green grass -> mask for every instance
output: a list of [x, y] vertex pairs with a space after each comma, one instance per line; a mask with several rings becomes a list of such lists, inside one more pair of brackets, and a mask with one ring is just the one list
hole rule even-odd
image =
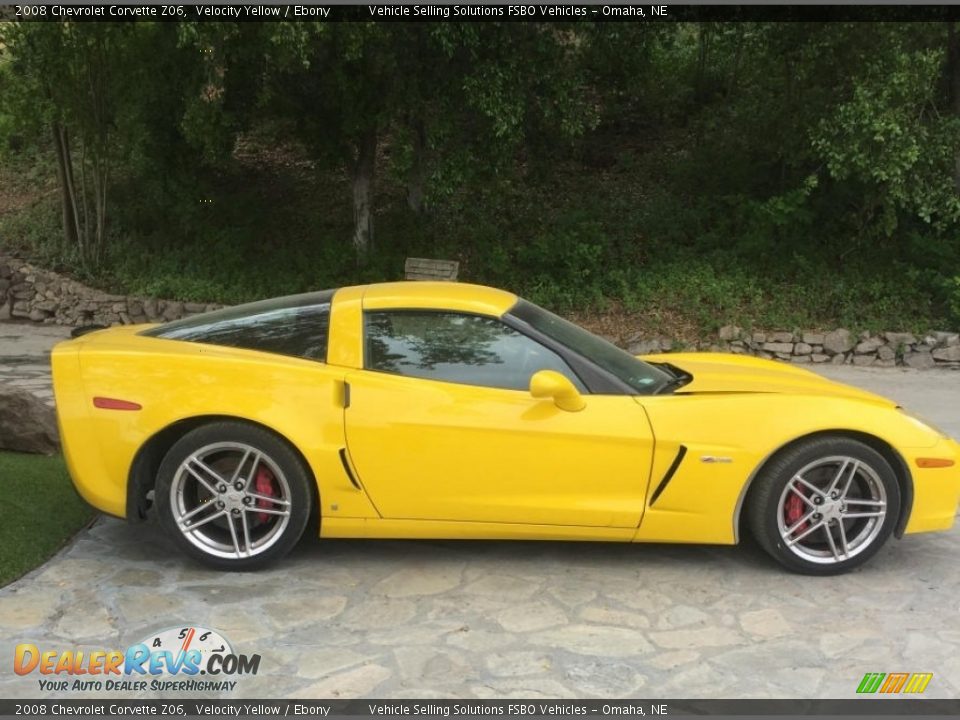
[[62, 547], [73, 535], [93, 518], [94, 512], [77, 494], [70, 480], [62, 458], [4, 452], [0, 452], [0, 483], [5, 497], [4, 510], [0, 515], [0, 586], [6, 585], [41, 564]]

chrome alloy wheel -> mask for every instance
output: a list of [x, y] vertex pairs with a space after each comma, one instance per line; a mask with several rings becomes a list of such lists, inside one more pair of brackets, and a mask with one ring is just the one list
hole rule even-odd
[[290, 520], [291, 510], [291, 493], [288, 481], [281, 469], [270, 457], [248, 444], [237, 442], [219, 442], [201, 447], [182, 461], [174, 474], [169, 493], [170, 507], [177, 528], [190, 543], [205, 553], [220, 558], [250, 558], [265, 552], [282, 537]]
[[796, 472], [783, 489], [777, 507], [777, 520], [780, 536], [786, 549], [805, 561], [824, 565], [844, 562], [868, 549], [880, 534], [887, 513], [888, 499], [884, 484], [875, 470], [862, 460], [848, 456], [838, 455], [816, 459]]

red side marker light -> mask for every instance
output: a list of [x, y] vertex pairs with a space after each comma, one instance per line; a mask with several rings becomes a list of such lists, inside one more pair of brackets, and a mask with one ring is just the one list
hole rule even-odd
[[951, 467], [955, 465], [955, 461], [951, 459], [935, 458], [916, 458], [916, 465], [921, 468], [940, 468]]
[[93, 397], [93, 403], [95, 407], [102, 409], [133, 411], [142, 409], [141, 405], [134, 402], [111, 398], [99, 397]]

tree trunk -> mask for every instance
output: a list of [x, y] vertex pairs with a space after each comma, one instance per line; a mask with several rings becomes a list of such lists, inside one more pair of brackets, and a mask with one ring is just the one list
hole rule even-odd
[[695, 82], [695, 97], [698, 103], [705, 103], [707, 92], [707, 86], [706, 77], [710, 47], [710, 28], [703, 21], [698, 24], [698, 58]]
[[[948, 25], [947, 48], [947, 64], [946, 68], [948, 85], [950, 96], [950, 107], [954, 117], [960, 118], [960, 39], [956, 31], [956, 25], [952, 20]], [[954, 176], [955, 191], [960, 192], [960, 148], [955, 153]]]
[[106, 205], [107, 179], [107, 161], [100, 156], [94, 159], [92, 176], [93, 180], [94, 226], [94, 237], [92, 241], [92, 256], [94, 264], [99, 266], [103, 262], [105, 241]]
[[82, 240], [79, 229], [79, 220], [77, 212], [77, 200], [74, 186], [73, 169], [66, 129], [58, 123], [54, 123], [51, 128], [57, 162], [58, 178], [61, 190], [61, 199], [64, 240], [67, 247], [75, 247], [82, 251]]
[[[706, 77], [710, 40], [710, 30], [706, 23], [700, 21], [697, 25], [698, 58], [694, 83], [694, 96], [696, 104], [701, 108], [706, 102]], [[704, 123], [702, 118], [697, 120], [694, 135], [694, 143], [696, 147], [700, 147], [703, 139]]]
[[352, 183], [354, 218], [354, 227], [353, 242], [359, 263], [367, 257], [373, 245], [374, 226], [372, 202], [377, 140], [376, 130], [372, 129], [363, 134], [358, 144], [356, 161], [353, 166]]
[[427, 170], [427, 164], [425, 156], [426, 150], [426, 130], [424, 122], [418, 118], [412, 122], [412, 163], [408, 179], [407, 196], [408, 207], [415, 213], [421, 216], [425, 209], [425, 190]]
[[743, 50], [745, 32], [742, 25], [736, 25], [736, 36], [734, 57], [731, 70], [727, 84], [727, 97], [731, 99], [737, 86]]

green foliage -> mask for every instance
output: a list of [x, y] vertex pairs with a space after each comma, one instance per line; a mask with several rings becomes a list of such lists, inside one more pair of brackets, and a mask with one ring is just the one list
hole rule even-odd
[[560, 217], [555, 226], [541, 232], [526, 242], [515, 243], [512, 253], [502, 246], [492, 252], [490, 274], [498, 275], [511, 287], [516, 288], [533, 301], [562, 310], [567, 310], [580, 306], [595, 306], [603, 300], [606, 281], [605, 274], [610, 254], [610, 241], [599, 222], [584, 218], [566, 218]]
[[855, 82], [850, 98], [842, 102], [811, 131], [813, 149], [823, 158], [830, 175], [839, 180], [856, 180], [864, 185], [865, 202], [876, 204], [877, 232], [891, 236], [898, 226], [898, 211], [905, 211], [941, 228], [960, 219], [960, 201], [952, 177], [955, 151], [960, 144], [960, 118], [941, 115], [936, 110], [935, 95], [943, 61], [941, 52], [928, 49], [913, 52], [897, 48], [893, 53], [878, 55]]
[[63, 247], [58, 210], [58, 205], [54, 202], [45, 202], [41, 201], [18, 212], [0, 216], [0, 246], [20, 254], [29, 255], [49, 266], [54, 267], [71, 258]]
[[952, 321], [958, 326], [960, 326], [960, 275], [952, 278], [946, 282], [946, 288], [948, 295], [948, 303]]
[[149, 192], [150, 186], [160, 184], [163, 191], [170, 177], [182, 177], [186, 159], [190, 154], [179, 127], [188, 99], [199, 95], [201, 84], [195, 59], [177, 46], [176, 26], [163, 23], [6, 23], [0, 29], [10, 59], [0, 79], [0, 107], [7, 108], [15, 130], [34, 137], [41, 131], [52, 137], [63, 206], [62, 253], [71, 260], [79, 260], [84, 270], [93, 272], [106, 254], [108, 239], [116, 234], [114, 198], [117, 178], [137, 182]]
[[[46, 188], [41, 202], [10, 201], [18, 209], [0, 215], [0, 243], [111, 288], [182, 299], [227, 302], [351, 283], [398, 278], [406, 255], [459, 258], [464, 279], [508, 287], [556, 309], [623, 308], [658, 322], [708, 330], [728, 322], [767, 327], [848, 325], [884, 329], [960, 322], [960, 163], [960, 51], [949, 23], [367, 23], [210, 23], [44, 24], [15, 31], [0, 65], [0, 152], [0, 203], [30, 185]], [[72, 81], [51, 87], [51, 72], [67, 65], [66, 78], [76, 80], [96, 37], [112, 54], [102, 99], [108, 116], [105, 156], [112, 165], [103, 266], [78, 270], [79, 251], [57, 240], [56, 167], [44, 145], [50, 123], [69, 122], [77, 136], [93, 143], [104, 124], [89, 124], [81, 111], [89, 101]], [[353, 244], [364, 202], [379, 236], [364, 262], [357, 262]], [[59, 46], [57, 33], [69, 33], [72, 45]]]
[[635, 274], [630, 294], [630, 308], [656, 314], [679, 314], [701, 332], [712, 332], [728, 322], [735, 322], [741, 326], [779, 329], [799, 327], [809, 328], [842, 326], [879, 330], [891, 328], [926, 329], [934, 315], [928, 293], [903, 282], [895, 272], [885, 274], [866, 268], [847, 269], [841, 272], [822, 266], [812, 267], [805, 273], [789, 265], [783, 274], [774, 276], [755, 265], [721, 267], [702, 259], [691, 259], [686, 262], [671, 261], [653, 265], [644, 272]]
[[[9, 157], [14, 145], [19, 142], [17, 130], [17, 123], [16, 116], [2, 105], [0, 105], [0, 160]], [[0, 55], [0, 89], [12, 81], [9, 69], [9, 62], [4, 62], [2, 55]]]

